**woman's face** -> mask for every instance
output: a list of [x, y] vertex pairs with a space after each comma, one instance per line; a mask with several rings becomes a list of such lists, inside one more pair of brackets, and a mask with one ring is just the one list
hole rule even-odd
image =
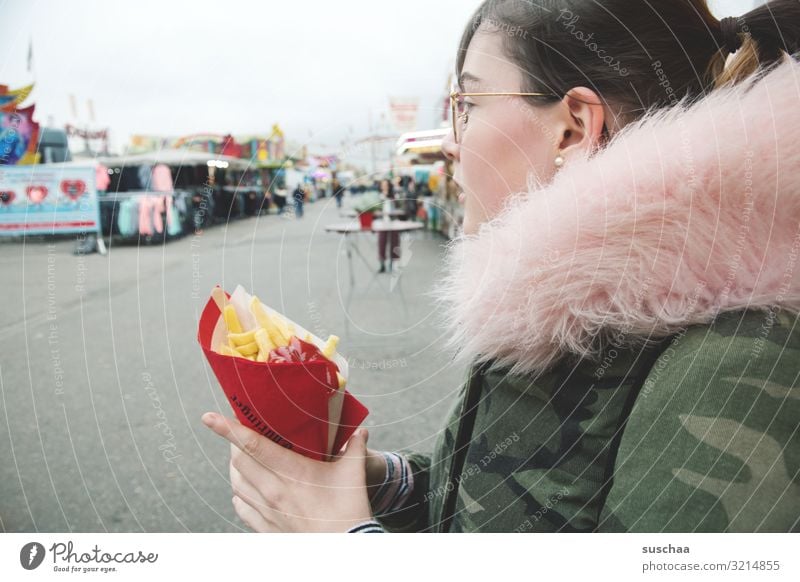
[[[532, 106], [520, 96], [464, 97], [468, 120], [466, 125], [460, 125], [459, 142], [455, 143], [452, 130], [445, 139], [442, 147], [446, 156], [454, 161], [454, 179], [463, 192], [458, 199], [465, 205], [464, 233], [477, 234], [480, 225], [497, 215], [509, 195], [527, 190], [529, 174], [542, 183], [549, 181], [557, 170], [554, 161], [557, 155], [559, 140], [552, 128], [557, 124], [557, 107], [548, 105]], [[468, 48], [460, 80], [460, 91], [467, 93], [490, 92], [522, 92], [522, 72], [505, 56], [502, 45], [503, 32], [493, 32], [481, 26], [476, 32]]]

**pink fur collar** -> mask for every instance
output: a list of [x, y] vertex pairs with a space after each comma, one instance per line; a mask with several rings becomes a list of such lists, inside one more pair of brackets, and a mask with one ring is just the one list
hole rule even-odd
[[686, 325], [709, 323], [718, 312], [775, 306], [794, 312], [800, 311], [800, 64], [788, 60], [756, 82], [717, 91], [691, 107], [682, 106], [650, 114], [621, 131], [609, 146], [589, 159], [568, 162], [552, 182], [511, 198], [504, 212], [475, 235], [454, 240], [448, 253], [448, 274], [437, 292], [452, 327], [451, 343], [465, 361], [492, 360], [517, 372], [543, 372], [567, 352], [595, 358], [606, 344], [633, 345], [674, 333]]

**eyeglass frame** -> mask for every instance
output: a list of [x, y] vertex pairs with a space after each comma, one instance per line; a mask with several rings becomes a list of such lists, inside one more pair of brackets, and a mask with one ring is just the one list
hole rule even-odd
[[[457, 117], [463, 117], [466, 113], [457, 116], [457, 97], [463, 97], [500, 96], [543, 97], [560, 98], [556, 93], [545, 93], [535, 92], [531, 93], [513, 92], [484, 92], [466, 93], [458, 91], [455, 88], [450, 91], [451, 114], [454, 136], [454, 142], [458, 145]], [[605, 122], [603, 125], [602, 135], [607, 139], [609, 138], [609, 131]]]
[[458, 115], [457, 110], [458, 98], [469, 97], [499, 96], [540, 97], [560, 98], [555, 93], [525, 92], [477, 92], [473, 93], [467, 92], [462, 92], [452, 89], [450, 93], [451, 114], [455, 143], [459, 143], [457, 124], [457, 119], [466, 115], [466, 112]]

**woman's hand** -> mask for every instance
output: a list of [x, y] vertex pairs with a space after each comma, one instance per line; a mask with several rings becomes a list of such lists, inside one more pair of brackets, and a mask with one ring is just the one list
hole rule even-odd
[[358, 429], [347, 443], [343, 454], [331, 462], [316, 461], [289, 450], [233, 420], [214, 413], [206, 413], [202, 418], [204, 423], [216, 433], [231, 442], [230, 474], [235, 511], [245, 524], [256, 532], [343, 532], [372, 517], [367, 491], [366, 474], [366, 442], [369, 435], [365, 429]]

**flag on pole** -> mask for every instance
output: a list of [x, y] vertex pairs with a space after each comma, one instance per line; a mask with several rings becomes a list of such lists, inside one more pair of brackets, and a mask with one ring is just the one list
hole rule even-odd
[[33, 67], [33, 55], [32, 42], [32, 38], [29, 38], [29, 43], [27, 57], [27, 72], [31, 74]]

